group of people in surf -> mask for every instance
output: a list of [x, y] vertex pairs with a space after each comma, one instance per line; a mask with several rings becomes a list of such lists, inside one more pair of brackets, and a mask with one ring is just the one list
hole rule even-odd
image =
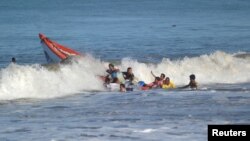
[[[105, 76], [101, 76], [101, 78], [104, 82], [104, 85], [109, 88], [110, 84], [116, 84], [117, 87], [119, 84], [119, 90], [120, 92], [133, 91], [133, 87], [130, 87], [136, 84], [140, 87], [141, 90], [146, 90], [159, 88], [166, 89], [172, 89], [176, 88], [175, 84], [171, 81], [169, 77], [166, 77], [164, 73], [160, 73], [162, 74], [158, 77], [151, 71], [152, 76], [155, 78], [153, 82], [147, 84], [143, 81], [140, 81], [136, 80], [131, 67], [128, 67], [126, 72], [122, 72], [112, 64], [110, 63], [107, 70], [106, 69], [107, 75]], [[190, 77], [190, 82], [186, 85], [182, 87], [177, 87], [180, 88], [186, 88], [197, 89], [197, 83], [195, 79], [195, 75], [193, 74], [192, 74], [188, 77]]]

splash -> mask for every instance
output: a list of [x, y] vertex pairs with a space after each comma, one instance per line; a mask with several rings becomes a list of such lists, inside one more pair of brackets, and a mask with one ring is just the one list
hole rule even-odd
[[[24, 98], [52, 98], [75, 94], [76, 93], [90, 91], [105, 91], [102, 82], [97, 75], [105, 75], [105, 68], [106, 70], [109, 62], [103, 62], [90, 56], [87, 56], [67, 65], [58, 65], [58, 69], [54, 70], [54, 71], [37, 64], [24, 66], [12, 64], [0, 71], [0, 100], [6, 100]], [[153, 71], [156, 75], [160, 75], [160, 73], [165, 73], [177, 86], [189, 83], [189, 74], [195, 74], [199, 84], [206, 84], [227, 83], [231, 84], [236, 83], [241, 83], [250, 82], [250, 59], [245, 57], [237, 57], [240, 55], [230, 54], [218, 51], [209, 55], [202, 55], [198, 57], [189, 58], [189, 56], [179, 60], [171, 60], [168, 58], [163, 58], [161, 62], [157, 64], [147, 63], [142, 63], [132, 59], [124, 58], [117, 66], [122, 71], [126, 71], [127, 67], [132, 67], [135, 75], [138, 80], [143, 80], [150, 83], [154, 79], [150, 72]]]
[[104, 90], [103, 85], [101, 81], [97, 77], [97, 75], [102, 74], [105, 70], [104, 66], [101, 61], [99, 61], [91, 57], [86, 57], [82, 60], [78, 60], [69, 65], [59, 65], [57, 70], [51, 70], [46, 68], [39, 65], [23, 66], [12, 64], [5, 69], [1, 70], [0, 79], [0, 100], [6, 100], [22, 98], [51, 98], [64, 96], [85, 91], [93, 91]]
[[186, 57], [180, 60], [171, 60], [167, 58], [163, 58], [161, 62], [157, 64], [150, 64], [140, 63], [136, 61], [132, 60], [128, 58], [122, 60], [121, 68], [125, 69], [125, 66], [131, 66], [134, 70], [135, 75], [137, 76], [139, 80], [144, 80], [147, 82], [153, 81], [153, 77], [150, 73], [151, 69], [155, 74], [160, 75], [162, 72], [178, 85], [188, 84], [189, 80], [189, 74], [195, 74], [197, 79], [198, 83], [202, 84], [225, 83], [233, 84], [234, 83], [241, 83], [250, 82], [250, 58], [245, 58], [239, 57], [235, 54], [228, 54], [224, 52], [218, 51], [209, 55], [202, 55], [198, 57], [191, 57], [193, 58]]

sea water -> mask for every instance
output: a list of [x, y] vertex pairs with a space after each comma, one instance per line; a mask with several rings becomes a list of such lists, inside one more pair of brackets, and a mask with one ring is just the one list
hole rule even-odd
[[[6, 141], [13, 140], [47, 140], [52, 141], [85, 140], [101, 141], [108, 140], [181, 140], [207, 140], [207, 124], [250, 124], [250, 34], [250, 2], [246, 0], [203, 0], [191, 0], [187, 1], [177, 0], [131, 0], [127, 1], [111, 0], [102, 1], [98, 0], [56, 0], [52, 1], [46, 0], [33, 1], [29, 0], [1, 0], [0, 5], [0, 125], [0, 140]], [[105, 70], [110, 62], [114, 63], [122, 72], [131, 66], [137, 79], [149, 83], [154, 79], [150, 73], [152, 70], [157, 76], [164, 72], [178, 87], [188, 84], [190, 74], [195, 74], [199, 87], [197, 91], [187, 90], [161, 90], [137, 91], [124, 93], [107, 91], [97, 76], [106, 74]], [[85, 58], [79, 59], [68, 65], [59, 65], [55, 70], [46, 68], [42, 65], [47, 63], [37, 33], [42, 33], [54, 40], [84, 54]], [[16, 58], [17, 64], [10, 63], [12, 57]]]

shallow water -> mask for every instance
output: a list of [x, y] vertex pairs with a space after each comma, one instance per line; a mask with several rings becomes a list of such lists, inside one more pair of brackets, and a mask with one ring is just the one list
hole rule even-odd
[[103, 93], [79, 94], [72, 96], [62, 98], [46, 100], [28, 100], [10, 101], [2, 102], [0, 110], [1, 112], [1, 120], [0, 139], [3, 140], [167, 140], [181, 140], [185, 139], [192, 140], [206, 140], [207, 124], [245, 124], [249, 123], [249, 106], [250, 101], [249, 92], [240, 91], [238, 92], [190, 91], [160, 91], [135, 92], [123, 94], [121, 93]]

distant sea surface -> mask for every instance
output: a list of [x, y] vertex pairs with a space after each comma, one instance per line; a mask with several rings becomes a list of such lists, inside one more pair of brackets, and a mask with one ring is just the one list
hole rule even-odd
[[29, 0], [25, 1], [19, 0], [2, 0], [0, 3], [0, 28], [1, 32], [0, 39], [0, 61], [2, 67], [8, 64], [11, 57], [16, 57], [20, 63], [44, 63], [45, 61], [43, 52], [39, 42], [38, 33], [43, 33], [49, 37], [72, 48], [83, 53], [90, 53], [96, 57], [106, 60], [120, 60], [125, 57], [130, 57], [145, 62], [159, 61], [163, 58], [178, 58], [186, 56], [195, 56], [203, 54], [212, 53], [217, 50], [221, 50], [230, 53], [241, 51], [250, 52], [250, 25], [249, 27], [250, 19], [250, 3], [246, 0], [219, 0], [206, 1], [192, 0], [188, 1], [178, 0], [134, 0], [125, 1], [109, 0], [104, 1], [94, 0], [76, 0], [72, 1], [66, 0], [57, 0], [53, 1], [43, 0], [35, 1]]

